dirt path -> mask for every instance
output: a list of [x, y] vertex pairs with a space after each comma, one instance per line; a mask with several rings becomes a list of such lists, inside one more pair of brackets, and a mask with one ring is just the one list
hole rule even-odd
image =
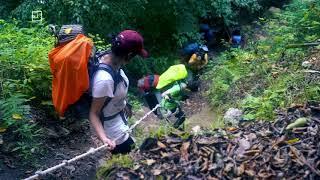
[[[66, 136], [57, 138], [52, 138], [44, 137], [43, 143], [41, 148], [45, 151], [41, 154], [37, 154], [36, 159], [31, 160], [36, 164], [32, 165], [29, 163], [25, 164], [16, 157], [9, 153], [0, 153], [0, 179], [7, 180], [12, 180], [25, 178], [34, 174], [36, 170], [42, 169], [43, 170], [52, 166], [56, 165], [60, 163], [64, 160], [70, 159], [77, 155], [81, 154], [87, 151], [92, 147], [97, 147], [100, 143], [95, 136], [91, 132], [89, 122], [85, 121], [80, 124], [76, 129], [71, 130], [69, 126], [70, 133]], [[109, 154], [106, 152], [100, 152], [96, 154], [65, 167], [58, 170], [44, 177], [44, 179], [91, 179], [95, 179], [96, 170], [99, 163], [103, 159], [109, 157]]]
[[[42, 147], [45, 152], [37, 156], [37, 161], [36, 165], [22, 164], [18, 158], [14, 157], [9, 153], [0, 153], [0, 179], [11, 180], [24, 178], [33, 175], [37, 169], [44, 169], [61, 163], [64, 159], [68, 159], [85, 152], [90, 148], [101, 145], [98, 139], [93, 134], [88, 121], [80, 123], [82, 124], [76, 128], [73, 127], [72, 131], [70, 127], [62, 126], [71, 132], [66, 136], [55, 138], [51, 138], [45, 137]], [[102, 162], [110, 157], [110, 153], [105, 152], [98, 153], [59, 170], [45, 177], [45, 179], [95, 179], [96, 169]], [[207, 101], [201, 96], [200, 91], [191, 95], [187, 102], [183, 102], [183, 108], [186, 113], [187, 117], [186, 123], [187, 131], [191, 131], [191, 128], [198, 125], [204, 128], [210, 127], [216, 115], [210, 110]], [[161, 121], [153, 114], [147, 118], [138, 127], [142, 130], [146, 137], [152, 132], [156, 130], [159, 126]], [[143, 115], [150, 110], [144, 106], [141, 110], [135, 113], [135, 118], [137, 119], [143, 116]]]
[[[41, 169], [43, 170], [58, 164], [66, 159], [70, 159], [89, 150], [92, 147], [97, 147], [102, 144], [93, 133], [88, 121], [76, 122], [76, 127], [75, 124], [64, 125], [56, 121], [49, 123], [44, 118], [41, 126], [45, 128], [45, 135], [42, 140], [43, 144], [42, 146], [43, 152], [42, 154], [38, 154], [34, 160], [35, 164], [25, 163], [21, 162], [19, 158], [15, 157], [9, 151], [3, 154], [6, 144], [0, 147], [0, 179], [11, 180], [21, 179], [33, 175], [37, 170]], [[207, 83], [202, 82], [198, 92], [191, 94], [187, 101], [182, 103], [182, 107], [187, 116], [186, 125], [186, 130], [191, 131], [192, 127], [199, 125], [201, 127], [205, 129], [210, 127], [214, 121], [215, 115], [210, 109], [207, 101], [201, 93], [206, 91]], [[62, 168], [53, 173], [46, 176], [45, 179], [95, 179], [96, 170], [98, 166], [111, 156], [108, 152], [101, 152], [81, 160], [64, 168]], [[147, 117], [138, 127], [143, 135], [141, 138], [146, 137], [160, 127], [161, 120], [151, 113], [151, 116]], [[50, 129], [55, 129], [55, 132], [62, 128], [66, 128], [69, 133], [68, 135], [53, 138], [49, 137]], [[135, 119], [141, 118], [146, 112], [150, 111], [147, 107], [143, 107], [141, 110], [135, 113]]]

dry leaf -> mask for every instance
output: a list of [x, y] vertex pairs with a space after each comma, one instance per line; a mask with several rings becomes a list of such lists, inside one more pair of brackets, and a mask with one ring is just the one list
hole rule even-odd
[[241, 164], [241, 165], [237, 167], [236, 173], [239, 177], [240, 176], [244, 173], [245, 169], [245, 168], [244, 164]]
[[147, 159], [146, 162], [147, 165], [149, 166], [155, 163], [156, 161], [153, 159]]
[[161, 174], [163, 172], [159, 169], [153, 169], [152, 172], [152, 174], [156, 176]]
[[180, 150], [181, 154], [181, 158], [186, 161], [188, 161], [188, 149], [190, 145], [190, 142], [188, 141], [186, 142], [184, 142], [181, 147]]
[[233, 127], [228, 127], [227, 130], [229, 131], [233, 131], [237, 130], [237, 128]]
[[255, 172], [252, 170], [245, 170], [245, 172], [247, 175], [252, 177], [255, 176]]
[[158, 147], [162, 148], [166, 148], [167, 146], [161, 142], [159, 141], [157, 141], [157, 143]]

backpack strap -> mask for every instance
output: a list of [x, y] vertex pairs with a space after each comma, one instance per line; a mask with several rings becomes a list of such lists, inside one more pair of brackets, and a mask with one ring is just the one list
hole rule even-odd
[[[119, 71], [115, 71], [109, 64], [101, 63], [100, 63], [97, 70], [102, 70], [108, 72], [111, 76], [114, 82], [114, 85], [113, 94], [115, 94], [117, 87], [117, 86], [120, 82], [124, 82], [124, 84], [126, 87], [128, 86], [126, 82], [121, 75], [120, 72], [121, 68]], [[115, 117], [120, 114], [121, 117], [123, 121], [124, 121], [126, 125], [127, 123], [123, 115], [124, 113], [122, 109], [121, 111], [111, 116], [105, 117], [104, 116], [102, 112], [101, 111], [101, 115], [100, 119], [102, 122], [113, 119]], [[101, 109], [103, 110], [109, 103], [112, 99], [113, 98], [108, 97], [107, 98], [104, 103], [104, 104]]]
[[121, 110], [121, 111], [111, 116], [105, 117], [104, 117], [102, 113], [100, 119], [102, 123], [102, 124], [106, 121], [114, 119], [116, 116], [120, 115], [121, 118], [124, 123], [125, 124], [127, 125], [128, 123], [125, 116], [124, 110]]
[[98, 69], [99, 70], [103, 70], [107, 72], [111, 75], [114, 82], [114, 87], [113, 94], [115, 94], [117, 87], [117, 86], [120, 82], [124, 82], [124, 83], [127, 88], [127, 84], [124, 80], [120, 73], [121, 68], [120, 70], [119, 68], [119, 71], [115, 71], [109, 64], [101, 63], [100, 62]]

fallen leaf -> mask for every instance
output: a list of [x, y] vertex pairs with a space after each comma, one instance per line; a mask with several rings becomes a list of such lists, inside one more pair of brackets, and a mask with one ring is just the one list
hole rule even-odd
[[135, 165], [133, 168], [133, 170], [137, 170], [142, 166], [139, 165]]
[[170, 144], [171, 143], [180, 143], [183, 141], [181, 140], [183, 139], [179, 138], [168, 137], [166, 140], [166, 142]]
[[147, 159], [146, 162], [147, 165], [149, 166], [155, 163], [156, 161], [153, 159]]
[[182, 176], [182, 173], [178, 173], [175, 177], [175, 179], [176, 179]]
[[157, 141], [157, 143], [158, 147], [162, 148], [166, 148], [167, 146], [161, 142], [159, 141]]
[[214, 141], [213, 140], [206, 137], [204, 137], [199, 139], [198, 138], [197, 144], [204, 145], [210, 145], [214, 143]]
[[153, 175], [155, 175], [156, 176], [161, 174], [163, 172], [159, 169], [153, 169], [152, 171]]
[[174, 155], [176, 153], [169, 153], [163, 152], [161, 151], [160, 153], [162, 157], [163, 158], [170, 157]]
[[188, 149], [190, 145], [190, 141], [186, 141], [188, 142], [184, 142], [181, 147], [180, 150], [181, 154], [181, 158], [185, 160], [186, 161], [188, 161]]
[[245, 168], [244, 164], [241, 164], [241, 165], [237, 167], [236, 172], [237, 175], [240, 176], [244, 173], [245, 169]]
[[208, 159], [204, 159], [204, 162], [200, 171], [203, 172], [207, 170], [208, 170], [208, 169], [209, 165], [208, 167], [209, 162], [208, 164]]
[[239, 143], [239, 148], [237, 150], [238, 155], [240, 155], [240, 156], [244, 154], [246, 150], [250, 148], [251, 145], [250, 142], [243, 138], [241, 140], [240, 138], [238, 145]]
[[233, 131], [237, 130], [237, 128], [233, 127], [228, 127], [227, 130], [229, 131]]
[[245, 170], [245, 172], [247, 175], [252, 177], [255, 176], [255, 172], [252, 170]]

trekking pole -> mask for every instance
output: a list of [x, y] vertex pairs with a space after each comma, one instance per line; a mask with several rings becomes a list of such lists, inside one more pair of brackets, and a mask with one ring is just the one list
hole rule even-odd
[[[43, 176], [54, 171], [67, 165], [74, 162], [87, 156], [95, 153], [108, 147], [107, 143], [97, 148], [92, 148], [92, 147], [85, 153], [79, 155], [71, 159], [67, 160], [63, 160], [62, 163], [58, 164], [59, 165], [54, 166], [42, 171], [40, 170], [35, 172], [35, 175], [29, 177], [24, 179], [25, 180], [33, 180]], [[143, 120], [153, 112], [161, 105], [157, 104], [152, 110], [147, 113], [141, 118], [137, 121], [126, 131], [123, 133], [131, 133], [132, 130]], [[114, 140], [114, 141], [118, 140], [118, 139], [123, 136], [119, 136], [119, 137]]]

